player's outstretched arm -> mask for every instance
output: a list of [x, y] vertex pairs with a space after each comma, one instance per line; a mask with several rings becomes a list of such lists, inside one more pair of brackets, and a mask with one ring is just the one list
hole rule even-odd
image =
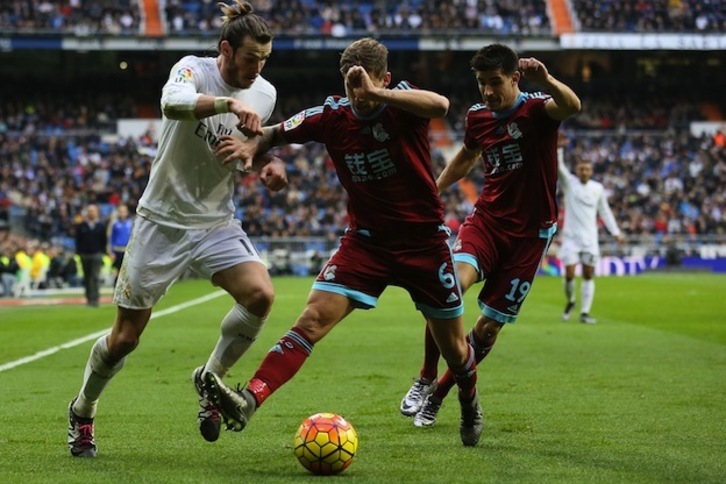
[[215, 150], [215, 155], [222, 159], [222, 163], [225, 165], [231, 162], [241, 161], [245, 171], [258, 171], [259, 166], [264, 166], [264, 162], [259, 160], [267, 159], [259, 156], [268, 152], [272, 147], [286, 144], [286, 141], [282, 138], [279, 126], [264, 127], [260, 136], [249, 138], [246, 140], [240, 140], [234, 137], [226, 135], [221, 136], [218, 144]]
[[480, 150], [471, 150], [463, 145], [460, 149], [449, 162], [439, 176], [436, 182], [439, 193], [441, 193], [454, 183], [468, 174], [472, 169], [480, 154]]
[[176, 84], [171, 84], [164, 87], [161, 102], [162, 112], [167, 118], [175, 120], [192, 120], [206, 118], [217, 114], [232, 113], [236, 115], [238, 119], [237, 127], [246, 137], [256, 136], [262, 134], [261, 120], [258, 114], [247, 104], [237, 99], [229, 97], [218, 97], [197, 93], [192, 86], [180, 86]]
[[449, 108], [449, 101], [446, 97], [431, 91], [417, 89], [405, 90], [381, 89], [378, 95], [379, 101], [412, 113], [423, 118], [431, 119], [444, 117], [447, 113]]
[[537, 83], [548, 90], [553, 99], [547, 103], [545, 107], [548, 115], [553, 119], [560, 120], [564, 120], [577, 113], [581, 110], [581, 101], [571, 88], [557, 79], [549, 73], [545, 65], [540, 61], [532, 57], [528, 58], [523, 58], [519, 60], [519, 68], [525, 77]]
[[573, 176], [567, 167], [565, 163], [564, 146], [558, 146], [557, 151], [558, 175], [559, 175], [558, 180], [560, 183], [562, 188], [566, 190], [568, 189], [570, 182], [569, 177]]
[[385, 103], [425, 118], [436, 118], [445, 116], [449, 108], [449, 99], [432, 91], [416, 89], [404, 90], [394, 90], [376, 86], [371, 80], [365, 69], [360, 66], [353, 66], [347, 71], [346, 81], [353, 89], [356, 97], [364, 100]]

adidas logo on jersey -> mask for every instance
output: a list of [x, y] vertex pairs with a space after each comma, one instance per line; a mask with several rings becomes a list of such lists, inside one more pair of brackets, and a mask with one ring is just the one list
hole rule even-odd
[[446, 300], [446, 303], [451, 303], [459, 300], [459, 298], [456, 294], [452, 292], [448, 297]]

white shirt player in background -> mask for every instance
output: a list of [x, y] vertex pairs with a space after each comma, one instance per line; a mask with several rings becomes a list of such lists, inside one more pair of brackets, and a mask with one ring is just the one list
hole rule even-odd
[[[221, 163], [232, 157], [244, 138], [260, 134], [275, 106], [277, 90], [259, 75], [272, 51], [272, 36], [266, 21], [252, 13], [251, 5], [239, 0], [230, 5], [220, 4], [224, 20], [218, 44], [219, 56], [207, 58], [186, 56], [173, 66], [161, 97], [161, 107], [164, 115], [157, 155], [153, 163], [149, 182], [139, 202], [136, 219], [115, 290], [114, 303], [118, 306], [116, 320], [109, 334], [98, 339], [92, 348], [79, 394], [70, 404], [68, 443], [71, 454], [78, 457], [96, 457], [97, 451], [93, 431], [97, 402], [106, 385], [122, 367], [128, 354], [135, 349], [151, 315], [152, 308], [182, 274], [191, 268], [228, 292], [236, 302], [221, 322], [221, 336], [206, 363], [192, 372], [200, 407], [197, 417], [202, 435], [208, 441], [215, 441], [220, 434], [221, 416], [218, 408], [207, 400], [202, 381], [202, 373], [213, 372], [221, 379], [252, 344], [267, 318], [274, 296], [273, 286], [266, 268], [234, 214], [235, 163]], [[276, 191], [287, 185], [283, 161], [268, 156], [255, 166], [268, 189]]]
[[582, 264], [581, 309], [580, 322], [593, 325], [598, 321], [589, 315], [595, 294], [594, 272], [595, 265], [600, 255], [598, 236], [598, 216], [602, 219], [609, 232], [621, 244], [624, 240], [607, 201], [603, 185], [591, 179], [593, 172], [592, 162], [579, 158], [573, 175], [564, 163], [564, 148], [560, 145], [558, 152], [559, 185], [564, 197], [564, 227], [561, 240], [561, 246], [558, 255], [565, 268], [564, 288], [567, 302], [562, 317], [563, 321], [568, 321], [576, 302], [574, 277], [577, 264]]

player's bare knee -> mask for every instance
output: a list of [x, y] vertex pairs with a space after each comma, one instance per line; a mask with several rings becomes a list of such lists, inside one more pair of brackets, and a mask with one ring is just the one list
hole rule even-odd
[[275, 298], [274, 289], [270, 286], [258, 286], [248, 291], [243, 295], [236, 298], [237, 302], [246, 308], [250, 312], [259, 317], [265, 317], [270, 311]]

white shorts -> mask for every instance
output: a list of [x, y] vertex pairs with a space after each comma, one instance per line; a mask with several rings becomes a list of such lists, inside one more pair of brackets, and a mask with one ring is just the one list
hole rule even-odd
[[577, 242], [571, 239], [563, 238], [560, 248], [558, 252], [558, 257], [565, 266], [575, 265], [579, 263], [589, 266], [595, 266], [600, 255], [599, 246], [590, 244], [585, 245]]
[[114, 294], [114, 303], [119, 306], [131, 309], [145, 309], [153, 307], [161, 298], [173, 283], [190, 268], [201, 275], [210, 278], [216, 273], [241, 263], [250, 262], [264, 263], [237, 220], [229, 220], [211, 228], [201, 229], [184, 229], [165, 226], [138, 216], [135, 220], [131, 238], [128, 244], [118, 278]]

